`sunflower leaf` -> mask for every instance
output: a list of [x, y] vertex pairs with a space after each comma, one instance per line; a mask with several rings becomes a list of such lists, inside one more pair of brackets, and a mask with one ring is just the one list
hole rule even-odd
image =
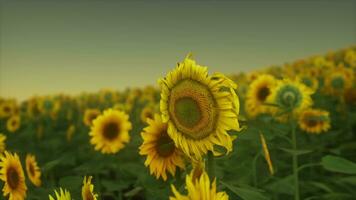
[[356, 163], [354, 163], [350, 161], [340, 157], [329, 155], [322, 157], [322, 161], [321, 163], [323, 167], [327, 170], [334, 172], [336, 172], [348, 174], [356, 174]]

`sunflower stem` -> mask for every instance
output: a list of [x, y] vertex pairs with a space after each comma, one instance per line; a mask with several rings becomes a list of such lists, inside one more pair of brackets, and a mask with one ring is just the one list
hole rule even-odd
[[[293, 173], [294, 179], [295, 193], [294, 197], [295, 200], [299, 200], [300, 199], [299, 186], [299, 178], [298, 171], [299, 173], [298, 166], [298, 156], [297, 154], [293, 154]], [[297, 146], [296, 131], [296, 127], [295, 123], [294, 123], [292, 118], [290, 118], [291, 123], [292, 135], [292, 146], [294, 151], [297, 151]]]
[[208, 155], [206, 156], [208, 156], [207, 165], [207, 170], [209, 177], [213, 180], [215, 177], [215, 161], [213, 153], [210, 151], [208, 151]]

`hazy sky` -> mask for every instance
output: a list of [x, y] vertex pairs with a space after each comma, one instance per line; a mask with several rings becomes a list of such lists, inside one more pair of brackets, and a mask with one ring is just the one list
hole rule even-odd
[[183, 59], [188, 52], [192, 52], [199, 63], [209, 66], [209, 72], [218, 71], [228, 73], [250, 70], [273, 64], [279, 64], [312, 55], [319, 54], [356, 44], [356, 0], [324, 1], [319, 0], [303, 1], [150, 1], [34, 1], [0, 0], [0, 96], [13, 97], [23, 99], [34, 94], [53, 94], [60, 92], [74, 94], [84, 91], [94, 91], [104, 88], [122, 89], [131, 86], [142, 86], [148, 84], [156, 84], [156, 80], [174, 67], [175, 63]]

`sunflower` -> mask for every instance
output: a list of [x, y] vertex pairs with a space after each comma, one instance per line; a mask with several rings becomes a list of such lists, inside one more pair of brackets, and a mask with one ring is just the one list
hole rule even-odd
[[6, 124], [7, 128], [8, 131], [13, 133], [13, 132], [17, 131], [20, 127], [21, 120], [19, 115], [14, 115], [12, 116], [8, 119]]
[[0, 118], [6, 118], [12, 115], [14, 109], [13, 106], [10, 101], [6, 101], [6, 100], [0, 103]]
[[71, 200], [71, 196], [69, 192], [65, 189], [63, 190], [61, 187], [59, 192], [58, 193], [55, 189], [55, 198], [50, 195], [49, 196], [49, 200]]
[[92, 178], [91, 176], [87, 177], [84, 177], [82, 189], [82, 199], [85, 200], [97, 200], [98, 195], [94, 193], [94, 186], [91, 182]]
[[171, 139], [167, 133], [167, 124], [162, 122], [160, 116], [156, 114], [154, 117], [154, 120], [148, 118], [147, 122], [149, 126], [145, 128], [141, 135], [143, 139], [143, 144], [139, 147], [140, 151], [140, 155], [147, 155], [147, 158], [145, 162], [145, 166], [150, 166], [150, 173], [155, 175], [158, 180], [161, 176], [165, 182], [167, 179], [167, 170], [173, 177], [176, 171], [176, 167], [182, 168], [183, 170], [185, 166], [183, 158], [183, 153], [174, 145], [174, 141]]
[[38, 166], [35, 156], [30, 154], [27, 154], [26, 157], [26, 169], [27, 175], [30, 180], [34, 185], [38, 187], [41, 186], [41, 172], [39, 167]]
[[182, 63], [178, 63], [178, 65], [173, 71], [169, 72], [165, 78], [159, 80], [161, 91], [160, 109], [162, 114], [162, 119], [164, 123], [168, 123], [168, 133], [178, 148], [182, 149], [183, 152], [190, 157], [198, 160], [209, 151], [214, 151], [214, 145], [218, 145], [226, 148], [226, 153], [232, 152], [232, 137], [226, 132], [229, 130], [240, 130], [238, 121], [239, 107], [239, 101], [234, 89], [238, 86], [222, 74], [208, 75], [207, 67], [197, 65], [195, 61], [187, 57]]
[[6, 151], [5, 151], [3, 155], [1, 155], [0, 160], [0, 179], [5, 182], [3, 189], [3, 193], [4, 197], [9, 195], [9, 200], [22, 200], [26, 198], [26, 195], [27, 187], [25, 183], [25, 178], [22, 166], [19, 158], [17, 154], [12, 154]]
[[324, 90], [327, 94], [334, 95], [339, 95], [343, 93], [346, 90], [352, 87], [353, 86], [353, 82], [354, 76], [352, 69], [344, 67], [344, 66], [340, 64], [336, 67], [335, 67], [326, 75], [325, 79]]
[[228, 195], [224, 192], [217, 192], [216, 189], [216, 180], [215, 178], [211, 185], [210, 181], [208, 176], [206, 172], [203, 172], [199, 179], [193, 179], [193, 178], [192, 174], [186, 176], [186, 188], [189, 194], [185, 195], [180, 194], [174, 186], [174, 185], [171, 186], [174, 197], [171, 197], [168, 199], [173, 200], [227, 200], [229, 199]]
[[329, 112], [323, 110], [315, 109], [306, 109], [300, 114], [299, 119], [299, 124], [300, 128], [308, 133], [320, 134], [321, 132], [325, 132], [330, 129], [330, 121]]
[[153, 119], [154, 117], [155, 110], [154, 110], [153, 106], [147, 106], [143, 108], [141, 112], [140, 117], [142, 122], [147, 123], [147, 119]]
[[247, 113], [250, 117], [254, 117], [262, 113], [267, 113], [270, 108], [269, 106], [263, 104], [267, 101], [266, 100], [271, 93], [271, 90], [275, 87], [276, 83], [276, 79], [272, 76], [267, 74], [263, 74], [256, 78], [250, 85], [246, 95], [245, 109]]
[[297, 114], [301, 111], [311, 106], [313, 102], [311, 96], [314, 91], [307, 87], [303, 84], [297, 81], [293, 81], [289, 79], [285, 79], [278, 82], [276, 86], [272, 91], [271, 95], [269, 96], [267, 100], [270, 103], [275, 104], [279, 107], [273, 109], [273, 112], [280, 114], [290, 110], [293, 114]]
[[131, 130], [132, 126], [129, 120], [129, 116], [123, 112], [117, 110], [109, 109], [104, 111], [102, 115], [98, 116], [93, 122], [89, 135], [91, 136], [90, 143], [95, 146], [95, 150], [100, 151], [105, 154], [106, 153], [116, 153], [124, 147], [126, 143], [128, 143], [130, 139], [129, 132]]
[[6, 135], [0, 133], [0, 153], [3, 153], [5, 151], [6, 147], [6, 143], [5, 142], [7, 137], [6, 136]]
[[91, 126], [93, 121], [96, 117], [100, 115], [100, 110], [96, 109], [86, 109], [84, 115], [83, 121], [85, 125], [89, 127]]
[[318, 89], [319, 85], [318, 79], [315, 78], [307, 73], [308, 74], [304, 74], [298, 75], [297, 80], [298, 81], [302, 83], [314, 91], [316, 91]]

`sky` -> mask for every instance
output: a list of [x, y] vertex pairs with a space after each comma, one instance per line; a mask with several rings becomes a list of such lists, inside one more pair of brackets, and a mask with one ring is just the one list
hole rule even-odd
[[275, 64], [281, 64], [313, 55], [321, 54], [356, 44], [356, 0], [323, 1], [319, 0], [303, 1], [249, 1], [215, 0], [201, 1], [197, 0], [169, 1], [115, 1], [111, 0], [103, 1], [94, 0], [80, 1], [29, 0], [25, 1], [13, 0], [0, 0], [0, 96], [17, 98], [23, 100], [33, 95], [43, 95], [60, 93], [77, 94], [84, 91], [91, 92], [102, 88], [123, 89], [127, 87], [139, 87], [147, 85], [156, 85], [157, 79], [163, 76], [191, 51], [198, 63], [209, 67], [209, 72], [220, 72], [228, 74], [249, 71]]

